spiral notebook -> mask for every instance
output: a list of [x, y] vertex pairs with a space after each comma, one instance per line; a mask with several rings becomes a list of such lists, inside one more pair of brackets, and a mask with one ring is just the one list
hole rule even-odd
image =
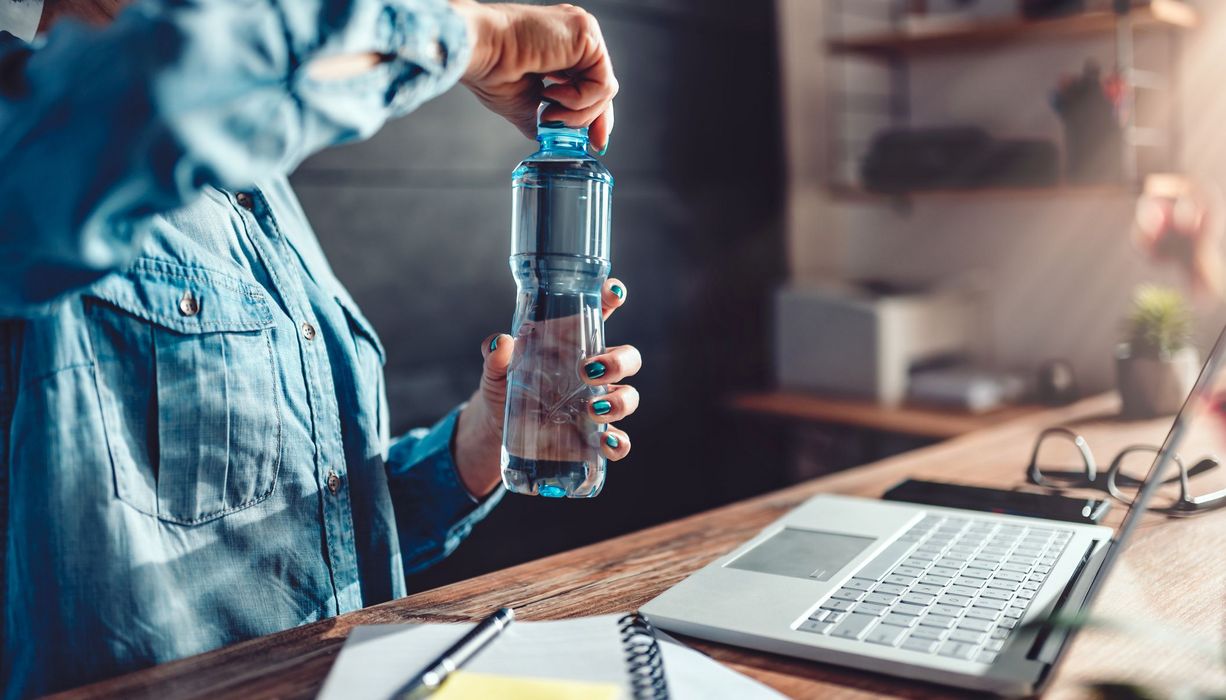
[[[440, 700], [464, 700], [494, 697], [512, 700], [522, 698], [568, 700], [683, 700], [725, 697], [771, 700], [784, 697], [760, 684], [671, 639], [658, 635], [642, 617], [635, 614], [598, 616], [550, 622], [516, 621], [465, 667], [451, 677], [436, 697]], [[471, 624], [400, 624], [359, 626], [351, 632], [319, 695], [320, 700], [386, 699], [439, 654], [471, 628]]]

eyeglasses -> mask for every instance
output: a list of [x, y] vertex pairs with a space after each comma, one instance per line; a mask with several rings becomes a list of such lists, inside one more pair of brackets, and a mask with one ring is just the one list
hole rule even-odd
[[[1139, 444], [1126, 447], [1113, 458], [1105, 474], [1101, 474], [1097, 463], [1087, 441], [1080, 435], [1066, 427], [1053, 427], [1043, 431], [1036, 440], [1027, 470], [1028, 480], [1039, 486], [1056, 489], [1085, 487], [1103, 490], [1116, 500], [1131, 507], [1144, 483], [1155, 458], [1161, 451], [1160, 447]], [[1226, 488], [1203, 495], [1193, 495], [1190, 483], [1193, 477], [1211, 471], [1219, 466], [1219, 460], [1211, 454], [1200, 459], [1189, 469], [1180, 455], [1176, 453], [1171, 456], [1178, 468], [1178, 474], [1164, 480], [1148, 505], [1148, 510], [1174, 515], [1186, 515], [1226, 506]], [[1081, 466], [1057, 471], [1044, 471], [1039, 464], [1044, 445], [1069, 440], [1080, 454]]]

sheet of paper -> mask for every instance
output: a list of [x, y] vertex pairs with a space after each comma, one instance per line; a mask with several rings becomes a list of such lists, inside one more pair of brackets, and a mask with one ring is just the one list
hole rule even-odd
[[674, 640], [661, 639], [659, 643], [663, 656], [665, 672], [672, 700], [787, 700], [786, 696], [759, 682], [733, 670], [697, 651]]
[[432, 696], [430, 700], [488, 700], [495, 698], [502, 700], [617, 700], [622, 693], [622, 689], [616, 684], [597, 684], [585, 682], [519, 678], [459, 671], [450, 676], [438, 693]]
[[[616, 685], [620, 696], [628, 696], [627, 671], [616, 624], [619, 614], [546, 622], [515, 622], [463, 669], [469, 672], [532, 679], [546, 679]], [[361, 626], [352, 631], [319, 696], [320, 700], [349, 700], [353, 698], [388, 698], [473, 626], [469, 624], [385, 625]]]
[[[618, 614], [576, 619], [545, 622], [515, 622], [464, 668], [456, 689], [445, 683], [448, 695], [439, 695], [440, 700], [467, 700], [478, 697], [517, 700], [522, 696], [542, 700], [569, 700], [573, 697], [596, 700], [629, 699], [628, 672], [617, 626]], [[319, 696], [320, 700], [387, 699], [471, 628], [471, 624], [399, 625], [360, 626], [351, 632]], [[672, 700], [782, 700], [784, 696], [680, 643], [660, 639], [665, 674]], [[574, 692], [582, 684], [584, 695], [550, 694]], [[612, 696], [602, 695], [612, 689]]]

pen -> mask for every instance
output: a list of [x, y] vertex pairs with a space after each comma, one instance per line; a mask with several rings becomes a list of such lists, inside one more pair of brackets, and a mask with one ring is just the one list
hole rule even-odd
[[397, 700], [417, 700], [428, 697], [437, 691], [450, 674], [465, 664], [498, 636], [514, 620], [514, 611], [509, 608], [500, 608], [467, 633], [416, 676], [392, 695]]

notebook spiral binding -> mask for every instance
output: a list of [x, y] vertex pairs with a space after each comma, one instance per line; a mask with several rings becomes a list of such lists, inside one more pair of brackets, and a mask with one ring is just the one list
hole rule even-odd
[[665, 676], [662, 656], [653, 626], [645, 617], [637, 613], [631, 613], [619, 619], [618, 624], [629, 673], [631, 690], [634, 700], [668, 700], [670, 696]]

